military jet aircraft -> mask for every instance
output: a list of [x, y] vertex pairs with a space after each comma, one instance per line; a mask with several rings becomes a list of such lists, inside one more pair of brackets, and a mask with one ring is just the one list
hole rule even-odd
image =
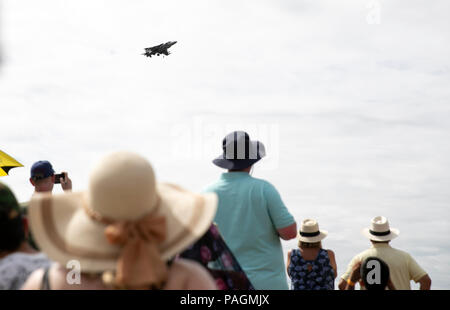
[[177, 43], [177, 41], [170, 41], [166, 43], [165, 43], [155, 46], [147, 48], [145, 48], [145, 53], [141, 54], [149, 57], [155, 55], [159, 56], [161, 54], [168, 56], [170, 53], [168, 50], [170, 47]]

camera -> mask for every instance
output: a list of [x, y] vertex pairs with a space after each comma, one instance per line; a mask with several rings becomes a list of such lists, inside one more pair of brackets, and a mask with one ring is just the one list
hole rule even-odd
[[63, 173], [59, 174], [55, 174], [55, 179], [54, 184], [59, 184], [60, 182], [60, 178], [63, 178], [65, 181], [65, 174]]

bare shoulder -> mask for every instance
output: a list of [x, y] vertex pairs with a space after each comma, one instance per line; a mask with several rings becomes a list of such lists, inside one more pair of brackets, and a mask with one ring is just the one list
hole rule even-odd
[[189, 276], [198, 275], [205, 275], [205, 274], [209, 276], [209, 274], [205, 268], [203, 266], [196, 262], [191, 260], [183, 259], [178, 259], [173, 262], [173, 263], [171, 267], [171, 271], [170, 273], [176, 272], [178, 274], [183, 274]]
[[32, 272], [26, 281], [23, 285], [21, 289], [24, 290], [39, 290], [41, 286], [42, 279], [44, 274], [44, 270], [43, 267]]
[[327, 250], [327, 251], [329, 258], [330, 261], [333, 266], [337, 265], [336, 264], [336, 262], [335, 253], [331, 250]]
[[205, 268], [198, 263], [194, 261], [183, 259], [176, 259], [170, 267], [169, 278], [166, 289], [177, 289], [200, 290], [217, 289], [216, 285], [214, 280]]

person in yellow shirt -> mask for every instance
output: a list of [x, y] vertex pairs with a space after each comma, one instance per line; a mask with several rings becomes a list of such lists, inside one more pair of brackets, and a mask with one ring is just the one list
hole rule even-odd
[[412, 280], [420, 284], [420, 290], [429, 290], [431, 286], [431, 280], [427, 273], [419, 265], [409, 253], [396, 249], [390, 246], [389, 242], [399, 235], [399, 230], [394, 228], [390, 228], [387, 218], [382, 216], [378, 216], [372, 219], [371, 227], [363, 229], [363, 235], [367, 237], [372, 243], [372, 247], [356, 255], [350, 262], [346, 271], [342, 276], [338, 286], [340, 290], [344, 290], [348, 285], [353, 286], [355, 285], [350, 278], [354, 265], [359, 263], [370, 257], [376, 257], [381, 259], [388, 265], [390, 272], [390, 276], [393, 286], [398, 290], [411, 290], [410, 281]]

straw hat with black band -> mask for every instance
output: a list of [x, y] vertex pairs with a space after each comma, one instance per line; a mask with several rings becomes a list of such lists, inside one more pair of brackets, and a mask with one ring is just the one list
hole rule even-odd
[[362, 230], [363, 235], [371, 240], [380, 242], [389, 241], [399, 236], [399, 230], [395, 228], [391, 228], [388, 221], [386, 217], [382, 216], [377, 216], [372, 219], [370, 228], [366, 228]]
[[328, 232], [324, 230], [319, 230], [319, 226], [316, 220], [312, 219], [306, 219], [302, 221], [300, 229], [297, 237], [299, 241], [310, 243], [315, 243], [320, 241], [324, 239], [328, 234]]

